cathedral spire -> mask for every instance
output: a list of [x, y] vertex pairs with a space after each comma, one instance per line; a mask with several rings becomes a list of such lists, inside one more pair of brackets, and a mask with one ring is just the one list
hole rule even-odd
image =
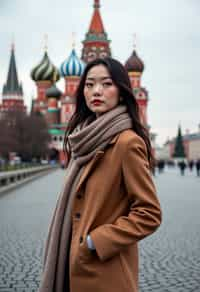
[[99, 0], [95, 0], [94, 3], [94, 10], [90, 25], [89, 30], [88, 32], [91, 33], [104, 33], [104, 28], [100, 12], [99, 8], [100, 8]]
[[93, 5], [94, 9], [89, 28], [88, 32], [86, 34], [85, 39], [83, 42], [82, 58], [85, 63], [87, 63], [90, 61], [99, 57], [104, 57], [111, 56], [110, 46], [109, 48], [110, 41], [107, 37], [107, 33], [105, 31], [100, 11], [100, 0], [94, 0], [94, 4]]
[[8, 96], [6, 95], [13, 96], [22, 96], [23, 94], [22, 87], [20, 83], [19, 85], [18, 78], [16, 65], [15, 56], [15, 51], [14, 42], [12, 42], [11, 47], [11, 53], [9, 67], [7, 78], [7, 81], [3, 88], [3, 96]]
[[11, 46], [11, 52], [9, 66], [8, 71], [7, 80], [3, 87], [2, 98], [2, 105], [0, 105], [0, 113], [3, 112], [7, 112], [11, 110], [23, 112], [25, 113], [26, 111], [26, 106], [24, 105], [22, 84], [18, 82], [18, 77], [16, 64], [15, 57], [15, 50], [14, 41], [12, 41]]

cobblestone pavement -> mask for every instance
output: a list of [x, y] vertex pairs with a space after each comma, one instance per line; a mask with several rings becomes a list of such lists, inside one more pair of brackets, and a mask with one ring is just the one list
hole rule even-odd
[[[200, 286], [200, 178], [196, 178], [195, 173], [187, 173], [182, 178], [177, 170], [168, 170], [163, 174], [157, 175], [155, 180], [163, 212], [163, 221], [161, 226], [156, 233], [140, 242], [140, 292], [200, 292]], [[26, 185], [0, 198], [0, 292], [36, 292], [40, 277], [43, 245], [47, 233], [47, 229], [56, 201], [57, 197], [63, 181], [64, 171], [59, 170]]]
[[158, 292], [200, 292], [200, 178], [196, 177], [195, 172], [191, 173], [187, 171], [185, 176], [181, 177], [180, 173], [173, 169], [155, 177], [157, 189], [160, 200], [163, 213], [163, 221], [161, 226], [157, 232], [140, 242], [140, 292], [147, 292], [151, 291]]

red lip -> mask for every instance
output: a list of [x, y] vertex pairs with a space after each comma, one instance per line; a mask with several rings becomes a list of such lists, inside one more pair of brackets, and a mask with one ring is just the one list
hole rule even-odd
[[103, 103], [103, 101], [96, 99], [92, 101], [92, 104], [99, 104]]

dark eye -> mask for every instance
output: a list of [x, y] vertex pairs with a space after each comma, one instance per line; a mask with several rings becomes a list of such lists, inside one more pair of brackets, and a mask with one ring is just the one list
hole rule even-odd
[[93, 85], [93, 83], [86, 82], [85, 85], [87, 88], [91, 88]]
[[103, 85], [105, 87], [107, 87], [112, 86], [112, 82], [104, 82]]

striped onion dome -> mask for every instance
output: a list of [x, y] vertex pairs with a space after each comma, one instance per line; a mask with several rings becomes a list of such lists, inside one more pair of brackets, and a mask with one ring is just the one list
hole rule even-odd
[[72, 49], [72, 51], [68, 59], [64, 61], [61, 65], [60, 70], [60, 72], [63, 77], [68, 76], [81, 76], [84, 70], [85, 65], [84, 65], [83, 61], [80, 60], [77, 55], [75, 49]]
[[47, 52], [46, 51], [40, 63], [31, 70], [31, 77], [34, 81], [38, 82], [39, 81], [51, 81], [55, 82], [59, 80], [60, 76], [58, 69], [53, 65], [48, 56]]

